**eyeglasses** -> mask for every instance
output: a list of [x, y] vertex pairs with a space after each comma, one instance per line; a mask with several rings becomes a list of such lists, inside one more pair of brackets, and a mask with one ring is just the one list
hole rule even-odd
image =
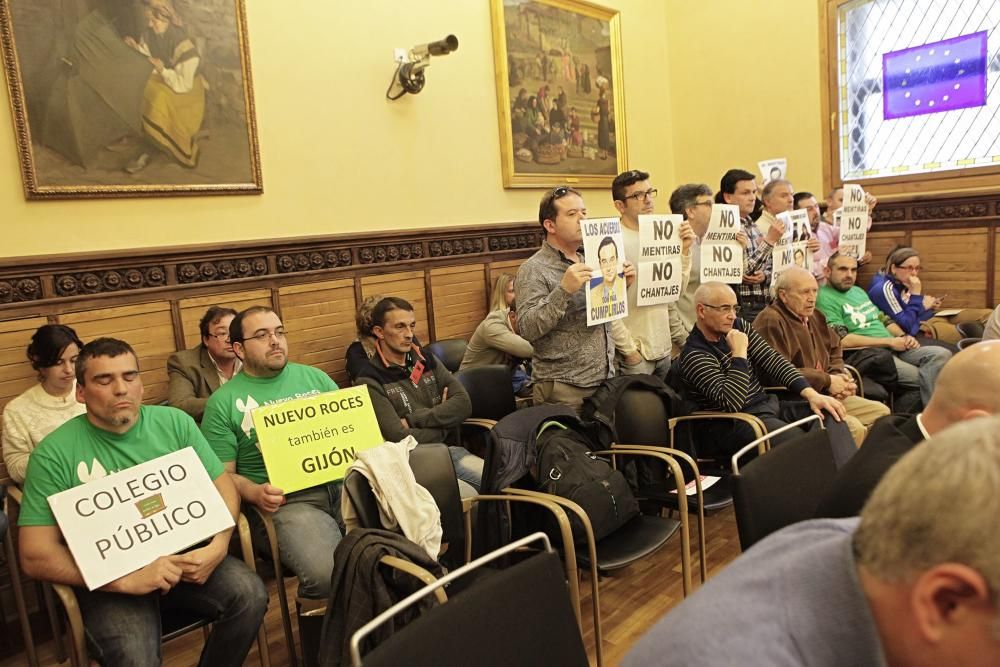
[[716, 305], [709, 304], [705, 304], [700, 304], [704, 306], [704, 307], [719, 311], [725, 314], [729, 314], [731, 313], [737, 315], [740, 313], [741, 309], [740, 305], [728, 305], [730, 304]]
[[915, 266], [895, 265], [900, 269], [908, 271], [912, 271], [917, 272], [922, 271], [923, 267], [919, 265]]
[[222, 342], [228, 342], [229, 338], [229, 333], [227, 332], [225, 333], [219, 333], [215, 334], [211, 333], [207, 334], [208, 336], [216, 339]]
[[627, 200], [630, 199], [636, 202], [642, 201], [646, 198], [654, 199], [657, 195], [658, 191], [657, 189], [652, 189], [642, 192], [637, 192], [630, 195], [625, 196], [623, 199]]
[[272, 336], [277, 340], [281, 341], [285, 339], [288, 332], [284, 328], [280, 328], [273, 331], [262, 331], [252, 336], [245, 337], [244, 341], [252, 339], [267, 344]]
[[714, 202], [710, 201], [703, 201], [699, 202], [695, 202], [691, 207], [706, 206], [710, 207], [712, 206]]

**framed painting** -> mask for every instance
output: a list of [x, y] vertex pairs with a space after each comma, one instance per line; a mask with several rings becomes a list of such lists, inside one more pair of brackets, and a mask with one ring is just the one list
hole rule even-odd
[[626, 169], [627, 161], [620, 23], [619, 12], [578, 0], [491, 0], [499, 123], [504, 187], [549, 187], [563, 183], [586, 187], [609, 187], [614, 177]]
[[262, 185], [243, 0], [0, 0], [0, 38], [25, 194], [28, 199], [120, 197], [216, 194], [260, 194]]

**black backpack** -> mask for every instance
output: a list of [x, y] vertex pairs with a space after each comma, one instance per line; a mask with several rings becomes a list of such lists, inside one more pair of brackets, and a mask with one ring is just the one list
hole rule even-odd
[[[605, 461], [589, 453], [594, 448], [587, 436], [571, 427], [550, 426], [537, 436], [538, 447], [534, 473], [538, 491], [558, 495], [573, 501], [582, 507], [590, 520], [596, 542], [612, 533], [640, 513], [639, 506], [624, 476]], [[575, 542], [586, 543], [586, 533], [582, 522], [573, 512], [568, 512]]]

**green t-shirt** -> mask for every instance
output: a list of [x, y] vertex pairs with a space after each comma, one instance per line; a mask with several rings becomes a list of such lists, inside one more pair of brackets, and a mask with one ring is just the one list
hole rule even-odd
[[816, 305], [825, 316], [830, 327], [846, 327], [847, 333], [876, 338], [893, 337], [881, 321], [879, 309], [871, 300], [866, 292], [859, 287], [854, 286], [846, 292], [841, 292], [828, 284], [819, 289]]
[[224, 472], [224, 467], [208, 445], [192, 418], [181, 410], [164, 406], [141, 406], [137, 422], [125, 434], [117, 434], [98, 428], [89, 422], [85, 414], [70, 419], [43, 439], [29, 458], [19, 526], [48, 526], [57, 524], [46, 499], [52, 495], [190, 446], [194, 449], [212, 480]]
[[258, 484], [267, 483], [268, 477], [258, 444], [257, 434], [253, 426], [251, 411], [257, 407], [275, 404], [338, 389], [336, 384], [324, 371], [305, 365], [288, 363], [278, 376], [270, 378], [252, 377], [241, 371], [212, 394], [207, 402], [201, 426], [203, 434], [222, 462], [236, 461], [236, 473]]

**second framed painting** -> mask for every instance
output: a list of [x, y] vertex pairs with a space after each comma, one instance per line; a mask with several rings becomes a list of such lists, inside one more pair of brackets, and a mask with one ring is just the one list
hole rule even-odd
[[561, 183], [589, 187], [609, 187], [614, 177], [626, 168], [627, 160], [620, 21], [619, 12], [579, 0], [491, 0], [496, 78], [504, 187], [550, 187]]

